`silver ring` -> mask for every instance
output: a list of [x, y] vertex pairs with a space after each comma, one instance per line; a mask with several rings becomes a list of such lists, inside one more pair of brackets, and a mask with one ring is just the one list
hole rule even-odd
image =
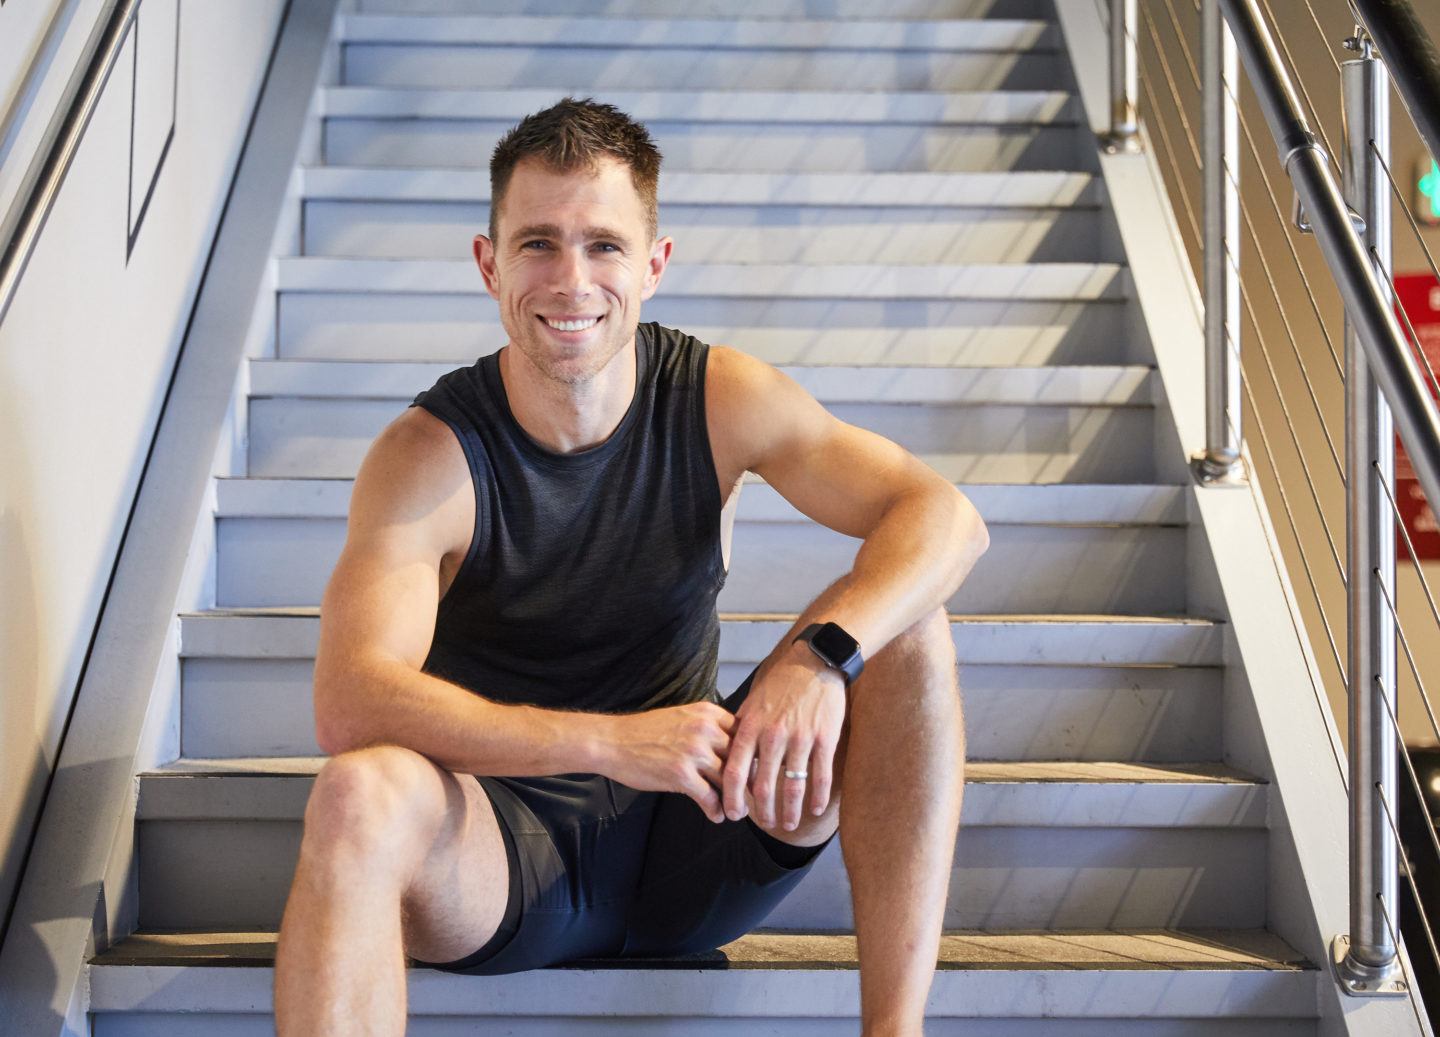
[[794, 771], [788, 769], [784, 772], [787, 779], [805, 779], [809, 776], [807, 771]]

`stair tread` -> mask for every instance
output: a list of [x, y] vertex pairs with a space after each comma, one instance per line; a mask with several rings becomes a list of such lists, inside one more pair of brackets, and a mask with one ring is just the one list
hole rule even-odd
[[690, 47], [803, 50], [844, 49], [941, 51], [976, 50], [1030, 53], [1055, 49], [1059, 42], [1054, 25], [1039, 19], [760, 19], [670, 18], [436, 14], [419, 15], [349, 14], [344, 17], [338, 37], [345, 43], [412, 44], [417, 43], [498, 45], [502, 44], [557, 45], [580, 48], [627, 48]]
[[[1176, 784], [1213, 785], [1264, 785], [1263, 780], [1219, 762], [1159, 763], [1103, 761], [970, 761], [966, 763], [966, 784], [1058, 783], [1075, 784]], [[195, 775], [307, 776], [317, 774], [329, 756], [312, 756], [200, 758], [183, 757], [140, 772], [141, 777], [163, 777]]]
[[[995, 126], [1074, 125], [1077, 119], [1076, 96], [1066, 91], [1010, 90], [961, 91], [703, 90], [606, 90], [602, 99], [620, 108], [633, 118], [648, 124], [678, 123], [693, 124], [747, 123], [786, 124], [909, 124], [933, 126]], [[324, 118], [457, 119], [476, 121], [513, 121], [556, 102], [564, 91], [540, 89], [330, 86], [322, 93], [322, 114]]]
[[[937, 969], [1072, 970], [1245, 970], [1306, 971], [1316, 967], [1276, 935], [1265, 930], [1143, 929], [1135, 930], [1071, 930], [1010, 932], [949, 930], [942, 934]], [[579, 959], [558, 968], [811, 968], [858, 969], [856, 941], [852, 934], [758, 930], [708, 953], [669, 958], [616, 960]], [[200, 965], [269, 966], [274, 962], [277, 933], [265, 930], [235, 931], [136, 932], [90, 960], [90, 966]]]
[[[1187, 525], [1187, 487], [1161, 484], [955, 484], [977, 506], [990, 526], [1017, 524], [1058, 527], [1132, 527], [1155, 528]], [[354, 478], [252, 477], [217, 477], [217, 518], [302, 518], [337, 519], [347, 517]], [[808, 521], [757, 474], [747, 472], [736, 521]]]
[[[1099, 183], [1092, 174], [1064, 171], [969, 172], [785, 173], [663, 171], [658, 188], [659, 204], [885, 206], [907, 207], [966, 206], [1045, 208], [1097, 207]], [[302, 166], [304, 196], [309, 200], [355, 200], [489, 203], [489, 180], [472, 168]]]
[[[1091, 300], [1123, 298], [1125, 265], [1085, 261], [993, 264], [917, 264], [905, 266], [882, 264], [695, 264], [667, 270], [666, 289], [668, 296], [928, 299]], [[485, 290], [472, 260], [337, 258], [332, 257], [290, 256], [277, 259], [277, 291], [363, 291], [481, 295]]]
[[[988, 404], [1086, 406], [1152, 406], [1153, 367], [1148, 365], [947, 366], [843, 365], [780, 365], [778, 369], [803, 387], [823, 404], [858, 403], [872, 404], [969, 405]], [[462, 365], [446, 362], [284, 359], [251, 358], [249, 398], [393, 399], [407, 401]]]
[[[1216, 626], [1223, 625], [1223, 620], [1185, 615], [1065, 614], [950, 614], [951, 624], [1035, 624], [1114, 623], [1118, 625], [1157, 625]], [[319, 605], [304, 606], [231, 606], [197, 610], [184, 610], [177, 613], [180, 617], [251, 616], [290, 616], [319, 618]], [[794, 622], [799, 616], [795, 613], [734, 613], [720, 612], [721, 622]]]

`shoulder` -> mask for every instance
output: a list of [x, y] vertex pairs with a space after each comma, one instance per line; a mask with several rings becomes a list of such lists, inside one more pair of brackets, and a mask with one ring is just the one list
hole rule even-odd
[[710, 347], [705, 382], [705, 399], [711, 435], [731, 456], [735, 457], [743, 469], [754, 470], [777, 451], [784, 451], [807, 433], [834, 420], [800, 384], [778, 368], [733, 347], [718, 345]]
[[470, 541], [475, 511], [470, 466], [455, 433], [446, 422], [419, 406], [411, 406], [389, 423], [371, 444], [357, 474], [350, 506], [351, 532], [389, 530], [415, 536], [443, 555], [467, 547]]

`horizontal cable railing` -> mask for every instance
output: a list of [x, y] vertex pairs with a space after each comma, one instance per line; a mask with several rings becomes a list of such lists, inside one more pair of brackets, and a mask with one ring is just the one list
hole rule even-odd
[[[1157, 0], [1140, 8], [1127, 0], [1108, 0], [1112, 63], [1112, 126], [1101, 142], [1112, 153], [1153, 146], [1205, 304], [1207, 364], [1207, 441], [1191, 462], [1198, 482], [1215, 488], [1255, 479], [1272, 502], [1288, 568], [1304, 579], [1300, 605], [1319, 667], [1315, 697], [1347, 702], [1349, 761], [1341, 773], [1351, 797], [1351, 930], [1335, 939], [1335, 977], [1350, 995], [1408, 995], [1421, 1023], [1414, 981], [1401, 959], [1398, 880], [1404, 878], [1417, 906], [1415, 935], [1440, 970], [1440, 948], [1430, 919], [1440, 905], [1423, 903], [1413, 869], [1419, 853], [1440, 870], [1440, 837], [1427, 822], [1428, 841], [1405, 850], [1396, 809], [1424, 809], [1425, 788], [1402, 750], [1400, 691], [1423, 707], [1429, 733], [1440, 746], [1440, 726], [1432, 690], [1440, 695], [1440, 678], [1416, 654], [1417, 645], [1440, 644], [1440, 608], [1401, 516], [1395, 492], [1395, 429], [1429, 501], [1440, 504], [1440, 383], [1396, 294], [1391, 271], [1393, 204], [1438, 282], [1440, 271], [1390, 167], [1389, 76], [1432, 154], [1440, 154], [1440, 55], [1406, 0], [1314, 0], [1285, 5], [1285, 33], [1269, 0]], [[1397, 604], [1397, 545], [1407, 556], [1418, 590], [1409, 608]], [[1254, 112], [1262, 116], [1294, 195], [1287, 207], [1277, 186], [1275, 154], [1262, 146]], [[1300, 55], [1321, 73], [1299, 76]], [[1341, 62], [1338, 45], [1355, 55]], [[1339, 113], [1327, 103], [1343, 97]]]

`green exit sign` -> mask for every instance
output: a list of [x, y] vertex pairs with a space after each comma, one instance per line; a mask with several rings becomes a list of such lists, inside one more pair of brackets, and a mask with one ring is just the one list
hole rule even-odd
[[1440, 224], [1440, 168], [1433, 159], [1427, 157], [1418, 162], [1415, 213], [1420, 223], [1432, 226]]

